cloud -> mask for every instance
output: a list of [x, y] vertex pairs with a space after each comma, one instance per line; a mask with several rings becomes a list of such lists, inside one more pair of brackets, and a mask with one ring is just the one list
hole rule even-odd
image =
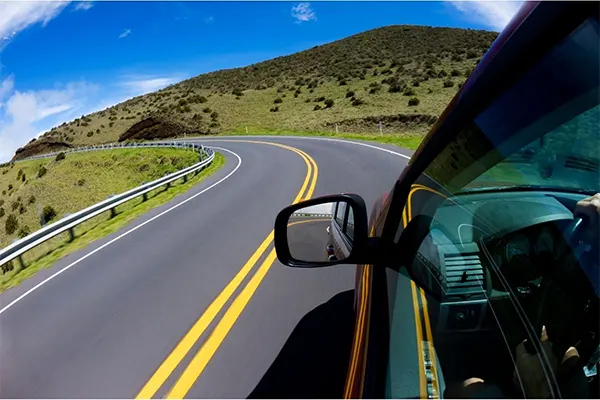
[[120, 40], [121, 39], [124, 38], [130, 35], [132, 31], [130, 30], [132, 29], [127, 29], [118, 36]]
[[292, 7], [291, 12], [292, 17], [296, 19], [296, 23], [308, 22], [312, 20], [315, 21], [317, 20], [315, 13], [310, 6], [310, 3], [300, 3]]
[[7, 98], [10, 93], [12, 93], [14, 86], [14, 75], [10, 75], [0, 83], [0, 106], [1, 108], [4, 104], [3, 102], [5, 98]]
[[86, 11], [90, 9], [94, 6], [94, 3], [90, 0], [86, 0], [84, 1], [80, 1], [76, 2], [75, 6], [73, 7], [73, 11]]
[[69, 4], [69, 1], [58, 2], [52, 1], [0, 1], [0, 49], [19, 32], [35, 24], [40, 23], [44, 26], [61, 12], [64, 7]]
[[8, 98], [4, 106], [0, 111], [0, 162], [4, 162], [10, 159], [17, 148], [22, 146], [42, 132], [67, 120], [73, 119], [78, 113], [84, 114], [83, 110], [88, 103], [88, 99], [94, 97], [98, 90], [98, 86], [83, 82], [73, 82], [56, 89], [24, 92], [17, 91], [13, 92], [14, 78], [10, 77], [4, 80], [0, 87], [10, 89]]
[[455, 8], [467, 16], [471, 21], [481, 23], [496, 31], [500, 31], [504, 28], [519, 9], [523, 2], [521, 1], [516, 2], [512, 1], [501, 2], [497, 1], [477, 0], [479, 1], [450, 1], [449, 3]]
[[152, 92], [181, 81], [186, 78], [181, 75], [175, 75], [171, 76], [165, 76], [161, 77], [149, 76], [124, 76], [119, 85], [127, 90], [132, 96], [136, 96]]

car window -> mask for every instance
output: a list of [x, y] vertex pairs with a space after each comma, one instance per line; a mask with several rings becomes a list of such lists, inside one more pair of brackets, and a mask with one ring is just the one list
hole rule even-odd
[[348, 216], [347, 221], [346, 228], [344, 232], [347, 238], [351, 241], [353, 241], [354, 237], [354, 217], [353, 208], [349, 206], [348, 212]]
[[[471, 377], [482, 378], [497, 389], [503, 397], [528, 396], [588, 397], [588, 383], [595, 375], [598, 350], [598, 242], [569, 241], [576, 202], [600, 191], [599, 157], [600, 153], [599, 29], [597, 20], [591, 18], [578, 27], [458, 133], [454, 140], [439, 153], [411, 187], [397, 239], [401, 236], [405, 226], [418, 216], [430, 218], [430, 230], [411, 265], [423, 286], [439, 295], [440, 301], [435, 300], [401, 274], [387, 274], [396, 282], [396, 290], [390, 291], [390, 347], [386, 395], [407, 397], [407, 386], [416, 390], [408, 396], [431, 397], [441, 396], [445, 387]], [[416, 350], [410, 358], [419, 366], [417, 375], [408, 373], [406, 357], [401, 356], [408, 342], [406, 331], [416, 332]], [[415, 318], [408, 324], [406, 315], [412, 311]]]
[[341, 229], [343, 230], [344, 226], [344, 221], [346, 210], [347, 204], [343, 202], [342, 202], [338, 204], [335, 216], [335, 220]]

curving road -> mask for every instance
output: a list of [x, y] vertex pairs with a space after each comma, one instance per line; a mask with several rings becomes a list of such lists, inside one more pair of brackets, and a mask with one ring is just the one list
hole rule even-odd
[[122, 230], [72, 254], [17, 287], [0, 295], [0, 398], [114, 398], [182, 396], [191, 397], [341, 397], [340, 387], [345, 377], [353, 325], [352, 302], [355, 267], [342, 265], [325, 269], [289, 269], [276, 261], [269, 238], [276, 212], [296, 199], [340, 192], [360, 193], [370, 208], [376, 198], [391, 188], [412, 153], [392, 146], [355, 143], [313, 138], [255, 137], [199, 139], [208, 146], [220, 148], [228, 163], [219, 171], [184, 194], [138, 218]]

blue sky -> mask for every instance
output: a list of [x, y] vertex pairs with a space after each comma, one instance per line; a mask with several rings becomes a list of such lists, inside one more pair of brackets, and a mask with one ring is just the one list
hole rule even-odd
[[285, 2], [80, 2], [21, 1], [17, 2], [0, 2], [0, 161], [10, 158], [15, 149], [51, 127], [84, 114], [104, 108], [134, 96], [153, 91], [191, 76], [218, 69], [242, 66], [309, 48], [367, 30], [387, 25], [408, 24], [501, 30], [518, 8], [518, 3], [481, 1], [459, 2], [319, 2], [307, 3]]

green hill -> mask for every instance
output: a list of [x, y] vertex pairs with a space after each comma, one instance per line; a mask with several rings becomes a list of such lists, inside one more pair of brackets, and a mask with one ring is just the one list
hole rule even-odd
[[43, 141], [61, 142], [74, 146], [115, 141], [136, 123], [151, 118], [154, 131], [159, 131], [163, 122], [170, 132], [175, 130], [192, 134], [212, 134], [250, 131], [256, 133], [272, 131], [333, 132], [337, 128], [340, 132], [361, 133], [378, 132], [378, 121], [384, 122], [384, 132], [407, 135], [422, 135], [432, 125], [497, 36], [495, 32], [419, 26], [389, 26], [361, 33], [341, 40], [287, 56], [277, 58], [245, 67], [208, 73], [189, 79], [156, 92], [134, 98], [110, 108], [82, 117], [53, 129], [38, 140], [37, 148], [44, 149]]

